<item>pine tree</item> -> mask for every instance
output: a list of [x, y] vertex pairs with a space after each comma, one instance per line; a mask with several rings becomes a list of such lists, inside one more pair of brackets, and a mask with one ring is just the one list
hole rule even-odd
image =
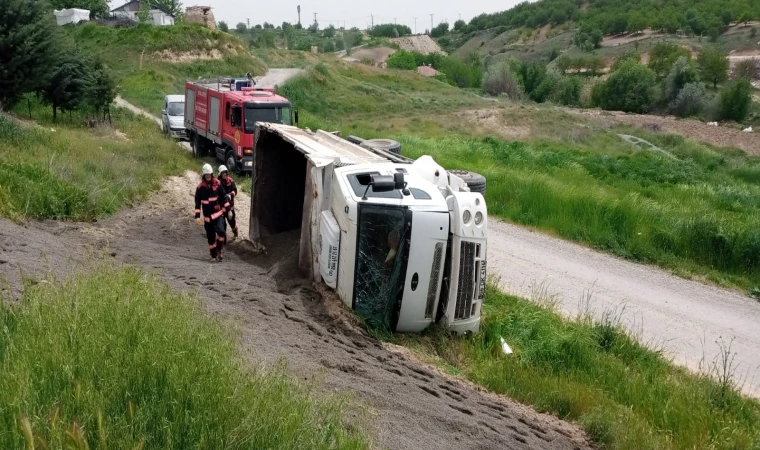
[[25, 93], [35, 91], [43, 86], [54, 67], [55, 47], [57, 29], [50, 9], [46, 2], [37, 0], [1, 0], [0, 5], [0, 109], [12, 107]]
[[76, 51], [67, 51], [61, 56], [45, 86], [41, 90], [43, 101], [52, 106], [54, 121], [57, 117], [57, 111], [73, 111], [86, 101], [92, 84], [87, 63], [84, 57]]

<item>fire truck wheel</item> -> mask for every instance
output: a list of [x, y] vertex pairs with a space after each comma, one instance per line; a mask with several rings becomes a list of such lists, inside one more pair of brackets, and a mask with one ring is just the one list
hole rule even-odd
[[234, 154], [232, 150], [228, 150], [226, 154], [225, 161], [226, 165], [230, 171], [237, 171], [237, 166]]
[[396, 141], [388, 139], [369, 139], [361, 142], [360, 146], [367, 148], [373, 148], [377, 149], [384, 150], [397, 154], [401, 154], [401, 144]]
[[197, 134], [193, 134], [192, 138], [191, 139], [191, 144], [193, 156], [196, 158], [201, 158], [203, 155], [202, 149], [199, 147], [201, 146], [200, 139]]
[[465, 182], [472, 192], [477, 192], [485, 195], [486, 189], [486, 178], [478, 173], [472, 172], [465, 170], [456, 169], [449, 172], [460, 178]]

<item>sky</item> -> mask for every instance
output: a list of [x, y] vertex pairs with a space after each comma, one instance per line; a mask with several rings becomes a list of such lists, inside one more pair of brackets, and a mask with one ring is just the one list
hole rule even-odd
[[[301, 22], [305, 27], [313, 23], [315, 12], [321, 29], [331, 24], [338, 28], [344, 26], [364, 29], [370, 27], [374, 15], [374, 23], [396, 23], [408, 25], [414, 33], [416, 16], [416, 32], [421, 33], [430, 28], [432, 13], [434, 25], [447, 20], [450, 25], [460, 18], [467, 22], [478, 14], [502, 11], [510, 8], [522, 0], [431, 0], [425, 1], [411, 0], [279, 0], [273, 3], [244, 0], [201, 0], [201, 4], [185, 0], [182, 2], [185, 7], [197, 4], [211, 6], [216, 21], [226, 21], [231, 28], [240, 22], [245, 23], [249, 18], [251, 26], [265, 22], [280, 25], [285, 21], [295, 24], [298, 20], [297, 6], [301, 5]], [[111, 0], [110, 4], [113, 9], [126, 2], [126, 0]]]

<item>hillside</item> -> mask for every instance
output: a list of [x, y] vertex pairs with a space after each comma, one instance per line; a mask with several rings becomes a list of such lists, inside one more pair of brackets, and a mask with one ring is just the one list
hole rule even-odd
[[509, 10], [491, 14], [483, 14], [473, 18], [466, 28], [469, 32], [491, 29], [497, 27], [519, 28], [524, 27], [534, 29], [547, 25], [558, 26], [572, 22], [589, 29], [597, 29], [606, 34], [617, 34], [627, 32], [638, 32], [648, 28], [673, 33], [680, 31], [688, 34], [703, 35], [720, 34], [730, 23], [745, 22], [760, 19], [760, 3], [749, 0], [693, 0], [686, 2], [675, 0], [631, 0], [624, 2], [609, 0], [543, 0], [531, 3], [522, 3]]
[[185, 80], [223, 76], [240, 76], [250, 72], [256, 77], [266, 72], [266, 64], [252, 55], [244, 42], [230, 34], [219, 31], [212, 31], [200, 25], [185, 24], [169, 27], [158, 27], [143, 25], [115, 28], [90, 23], [80, 26], [63, 27], [79, 46], [91, 54], [99, 57], [113, 70], [120, 88], [121, 95], [133, 103], [160, 114], [163, 96], [170, 93], [181, 93]]

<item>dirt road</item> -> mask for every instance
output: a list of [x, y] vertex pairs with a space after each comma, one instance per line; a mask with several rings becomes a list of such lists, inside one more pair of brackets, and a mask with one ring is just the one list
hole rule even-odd
[[273, 87], [284, 83], [291, 78], [303, 73], [303, 69], [291, 68], [282, 68], [278, 69], [272, 68], [264, 76], [260, 77], [255, 80], [258, 87]]
[[[25, 228], [0, 218], [0, 278], [8, 279], [11, 292], [17, 296], [21, 285], [20, 272], [29, 277], [40, 277], [50, 270], [60, 275], [83, 269], [77, 263], [84, 260], [96, 265], [101, 257], [159, 272], [176, 289], [193, 291], [202, 299], [208, 312], [241, 330], [240, 349], [256, 364], [276, 362], [280, 358], [285, 358], [292, 373], [307, 378], [323, 373], [325, 391], [353, 394], [355, 401], [368, 407], [372, 419], [366, 425], [378, 448], [405, 449], [555, 449], [560, 450], [591, 449], [577, 427], [549, 416], [542, 415], [504, 398], [485, 393], [468, 383], [443, 375], [368, 337], [330, 296], [324, 298], [308, 283], [297, 277], [297, 234], [268, 244], [268, 254], [257, 254], [243, 241], [234, 242], [228, 247], [224, 263], [208, 264], [204, 230], [194, 224], [192, 198], [199, 175], [189, 172], [184, 176], [167, 179], [161, 190], [137, 208], [123, 211], [114, 217], [94, 224], [79, 224], [52, 222], [30, 223]], [[251, 200], [243, 194], [236, 200], [241, 207]], [[99, 256], [84, 256], [93, 250]], [[242, 237], [249, 232], [241, 229]]]
[[564, 313], [571, 316], [588, 312], [600, 321], [611, 314], [621, 319], [624, 325], [638, 333], [642, 341], [663, 349], [677, 362], [698, 371], [703, 358], [709, 365], [721, 350], [716, 341], [734, 342], [731, 348], [735, 355], [737, 381], [745, 381], [742, 391], [760, 399], [760, 334], [756, 331], [760, 320], [760, 302], [732, 291], [680, 278], [657, 268], [631, 262], [517, 226], [491, 220], [488, 251], [490, 273], [500, 278], [500, 284], [507, 292], [537, 301], [553, 300]]

